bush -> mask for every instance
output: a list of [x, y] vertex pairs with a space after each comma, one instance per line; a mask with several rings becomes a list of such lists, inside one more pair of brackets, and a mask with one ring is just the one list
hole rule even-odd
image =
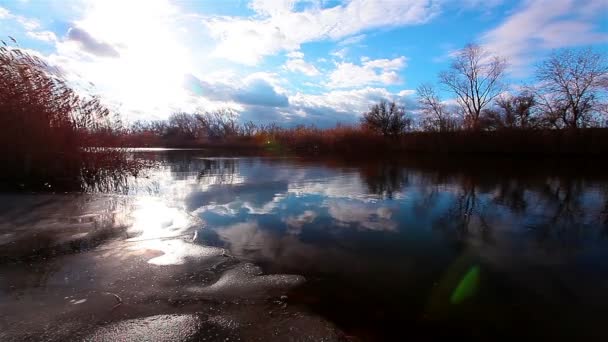
[[394, 102], [381, 101], [381, 102], [372, 106], [368, 112], [364, 113], [361, 122], [364, 127], [370, 130], [385, 136], [398, 136], [407, 130], [411, 125], [411, 119], [407, 118], [405, 113], [405, 109], [399, 106]]

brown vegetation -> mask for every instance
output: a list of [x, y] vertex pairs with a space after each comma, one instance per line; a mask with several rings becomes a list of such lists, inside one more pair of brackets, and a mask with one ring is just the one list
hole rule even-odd
[[0, 49], [0, 126], [2, 130], [0, 137], [0, 146], [4, 147], [0, 156], [0, 185], [4, 188], [59, 191], [81, 189], [87, 181], [95, 180], [105, 173], [114, 171], [119, 168], [128, 170], [129, 164], [119, 151], [97, 149], [93, 154], [91, 150], [96, 146], [107, 146], [120, 124], [100, 102], [96, 97], [84, 98], [67, 86], [57, 70], [49, 66], [39, 58], [3, 43]]

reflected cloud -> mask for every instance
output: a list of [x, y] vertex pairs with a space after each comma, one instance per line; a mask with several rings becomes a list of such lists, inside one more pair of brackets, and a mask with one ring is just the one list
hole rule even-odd
[[325, 271], [340, 272], [362, 267], [363, 261], [358, 261], [358, 256], [337, 245], [333, 244], [322, 246], [313, 241], [307, 242], [302, 241], [300, 237], [292, 234], [283, 234], [270, 229], [265, 229], [256, 221], [247, 221], [224, 227], [218, 227], [215, 231], [225, 247], [229, 250], [232, 255], [257, 262], [269, 262], [280, 270], [284, 268], [298, 270], [298, 273], [305, 271]]
[[276, 248], [277, 238], [276, 233], [269, 231], [260, 229], [257, 221], [250, 221], [236, 224], [216, 230], [217, 233], [221, 240], [225, 242], [232, 253], [239, 256], [246, 256], [250, 250], [257, 250], [261, 252], [263, 257], [274, 258], [274, 251]]
[[211, 186], [205, 191], [193, 191], [187, 196], [185, 202], [189, 212], [208, 205], [225, 205], [237, 201], [247, 204], [247, 208], [253, 211], [260, 209], [263, 211], [265, 205], [274, 201], [276, 196], [286, 192], [287, 190], [287, 182], [261, 182], [263, 183], [230, 185], [215, 185]]
[[287, 224], [288, 228], [288, 233], [297, 235], [301, 233], [302, 228], [305, 224], [309, 224], [313, 222], [317, 218], [318, 214], [311, 210], [305, 210], [303, 213], [297, 216], [289, 216], [282, 220]]
[[333, 200], [328, 203], [328, 208], [329, 215], [337, 221], [340, 226], [348, 226], [353, 225], [359, 229], [363, 230], [382, 231], [396, 231], [398, 225], [395, 221], [391, 219], [393, 214], [393, 209], [387, 207], [373, 206], [362, 202], [350, 200]]
[[323, 179], [319, 179], [297, 182], [291, 182], [289, 185], [289, 192], [297, 196], [312, 195], [318, 195], [329, 198], [355, 198], [363, 200], [373, 200], [377, 198], [372, 194], [368, 193], [366, 187], [357, 174], [353, 173], [330, 177]]

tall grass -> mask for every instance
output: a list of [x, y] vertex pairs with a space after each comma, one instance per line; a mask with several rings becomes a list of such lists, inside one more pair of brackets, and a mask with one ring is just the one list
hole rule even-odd
[[119, 150], [105, 150], [92, 153], [85, 148], [108, 145], [108, 141], [102, 141], [101, 137], [108, 137], [107, 132], [115, 131], [121, 123], [94, 97], [84, 97], [68, 86], [58, 71], [39, 58], [17, 48], [4, 45], [0, 49], [0, 145], [2, 149], [0, 153], [0, 187], [14, 189], [65, 191], [82, 189], [86, 180], [95, 179], [108, 170], [134, 171], [133, 166]]

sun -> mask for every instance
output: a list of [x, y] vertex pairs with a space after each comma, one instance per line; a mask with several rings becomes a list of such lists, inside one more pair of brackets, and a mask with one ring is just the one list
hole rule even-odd
[[103, 92], [118, 100], [125, 109], [136, 109], [140, 111], [168, 112], [171, 107], [184, 102], [188, 94], [183, 85], [185, 75], [191, 72], [192, 66], [190, 58], [191, 52], [181, 43], [184, 32], [174, 24], [179, 13], [167, 0], [151, 0], [143, 2], [107, 0], [94, 2], [86, 9], [82, 20], [77, 21], [75, 25], [116, 48], [119, 53], [118, 58], [98, 58], [88, 63], [82, 63], [80, 73], [95, 83], [103, 85]]

